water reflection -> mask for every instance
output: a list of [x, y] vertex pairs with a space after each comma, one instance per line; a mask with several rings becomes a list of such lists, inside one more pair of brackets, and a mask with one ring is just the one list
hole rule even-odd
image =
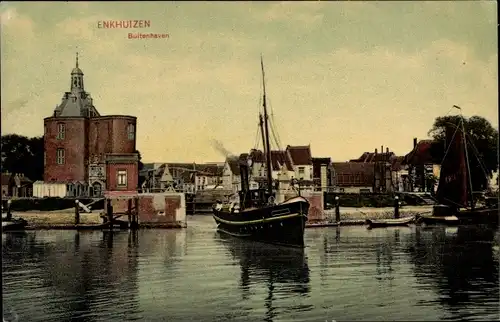
[[[437, 302], [447, 308], [449, 315], [446, 319], [471, 319], [476, 313], [487, 314], [498, 317], [498, 308], [487, 303], [498, 303], [499, 293], [498, 281], [499, 277], [498, 266], [498, 258], [494, 255], [495, 237], [497, 231], [481, 227], [459, 227], [453, 231], [443, 227], [434, 227], [426, 230], [418, 229], [415, 235], [415, 241], [408, 249], [410, 256], [410, 262], [414, 264], [415, 275], [420, 282], [431, 285], [435, 288], [439, 295]], [[478, 302], [483, 304], [478, 307]]]
[[249, 242], [214, 233], [213, 220], [202, 217], [184, 230], [141, 230], [135, 233], [123, 232], [107, 232], [42, 231], [2, 235], [4, 312], [12, 319], [18, 313], [19, 321], [32, 320], [50, 321], [83, 320], [118, 321], [138, 319], [149, 321], [265, 321], [384, 320], [498, 319], [498, 313], [498, 232], [492, 242], [493, 231], [468, 229], [464, 227], [427, 229], [398, 227], [368, 230], [364, 227], [317, 228], [305, 231], [307, 247], [304, 251]]
[[[250, 290], [259, 284], [265, 286], [267, 294], [264, 300], [266, 311], [264, 321], [272, 321], [279, 315], [273, 302], [279, 298], [301, 296], [307, 296], [310, 291], [310, 279], [307, 258], [303, 249], [298, 249], [268, 245], [260, 243], [245, 241], [228, 236], [224, 234], [218, 234], [218, 240], [227, 248], [233, 259], [236, 259], [239, 263], [241, 272], [239, 285], [242, 295], [242, 300], [248, 300], [250, 297]], [[303, 305], [301, 306], [292, 306], [288, 309], [294, 310], [307, 311], [312, 309], [313, 305]]]
[[[119, 318], [111, 313], [121, 312], [122, 317], [134, 318], [139, 315], [137, 296], [137, 243], [133, 243], [135, 238], [126, 232], [60, 232], [31, 232], [23, 234], [9, 234], [4, 237], [2, 253], [3, 257], [3, 277], [8, 277], [9, 283], [3, 283], [3, 295], [10, 300], [6, 305], [11, 307], [19, 316], [20, 320], [68, 320], [79, 319], [94, 320], [97, 316]], [[22, 288], [14, 284], [19, 283], [24, 284]]]

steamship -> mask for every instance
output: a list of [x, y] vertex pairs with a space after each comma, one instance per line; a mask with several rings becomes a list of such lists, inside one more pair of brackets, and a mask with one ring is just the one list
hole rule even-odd
[[304, 248], [304, 232], [310, 204], [307, 199], [299, 195], [280, 203], [276, 203], [276, 197], [273, 188], [268, 117], [266, 99], [265, 79], [263, 61], [261, 56], [261, 65], [263, 84], [263, 114], [259, 114], [259, 123], [263, 139], [265, 160], [266, 182], [257, 189], [249, 189], [249, 173], [252, 166], [252, 159], [240, 160], [239, 164], [241, 180], [241, 189], [239, 193], [239, 203], [217, 202], [213, 207], [213, 217], [217, 225], [218, 231], [234, 236], [271, 244]]

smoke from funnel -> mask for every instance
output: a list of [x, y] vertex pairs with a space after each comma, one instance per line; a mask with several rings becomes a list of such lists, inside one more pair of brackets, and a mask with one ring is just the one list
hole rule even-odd
[[224, 145], [219, 140], [213, 139], [212, 140], [212, 145], [214, 148], [216, 150], [225, 157], [227, 158], [228, 157], [234, 156], [234, 154], [232, 153], [224, 147]]

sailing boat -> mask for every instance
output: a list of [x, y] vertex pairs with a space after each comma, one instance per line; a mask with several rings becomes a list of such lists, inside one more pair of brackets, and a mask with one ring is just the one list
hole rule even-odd
[[439, 203], [433, 207], [433, 211], [431, 215], [423, 215], [417, 220], [426, 224], [443, 224], [448, 225], [471, 224], [477, 224], [498, 225], [499, 214], [497, 205], [477, 207], [474, 201], [466, 135], [463, 117], [461, 117], [459, 125], [453, 127], [449, 125], [446, 129], [446, 141], [448, 144], [441, 166], [440, 180], [436, 194], [436, 198]]
[[276, 198], [273, 189], [271, 155], [265, 85], [265, 79], [263, 62], [261, 56], [261, 64], [263, 83], [263, 115], [259, 113], [259, 118], [263, 141], [265, 158], [266, 184], [256, 189], [249, 189], [249, 173], [252, 166], [252, 159], [240, 160], [239, 164], [241, 180], [241, 191], [239, 191], [239, 204], [218, 202], [213, 207], [213, 217], [217, 224], [217, 229], [221, 232], [231, 235], [256, 241], [293, 247], [304, 247], [304, 231], [310, 204], [307, 199], [301, 196], [297, 196], [280, 203], [275, 203]]

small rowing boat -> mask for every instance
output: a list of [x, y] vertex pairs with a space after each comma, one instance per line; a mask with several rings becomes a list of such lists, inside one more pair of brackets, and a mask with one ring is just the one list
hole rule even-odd
[[374, 228], [379, 228], [397, 226], [407, 226], [413, 222], [414, 222], [415, 218], [415, 217], [411, 216], [413, 217], [408, 217], [397, 219], [388, 219], [372, 220], [368, 219], [364, 222], [367, 224], [369, 229]]

